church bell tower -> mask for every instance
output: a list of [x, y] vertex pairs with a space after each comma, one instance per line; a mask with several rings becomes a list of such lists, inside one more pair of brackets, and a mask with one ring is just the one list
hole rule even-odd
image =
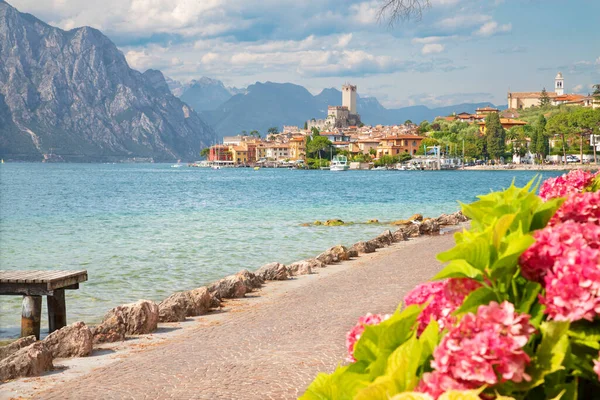
[[556, 75], [555, 80], [555, 91], [558, 97], [564, 94], [564, 80], [563, 76], [561, 72], [560, 72]]

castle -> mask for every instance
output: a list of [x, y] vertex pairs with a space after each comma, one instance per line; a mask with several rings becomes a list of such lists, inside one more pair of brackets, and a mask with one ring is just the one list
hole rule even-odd
[[322, 131], [338, 128], [347, 128], [351, 126], [357, 126], [361, 124], [360, 116], [357, 112], [357, 103], [356, 99], [357, 95], [357, 88], [355, 85], [345, 84], [342, 87], [342, 106], [328, 106], [328, 116], [324, 119], [316, 119], [308, 120], [306, 123], [308, 129], [316, 128]]

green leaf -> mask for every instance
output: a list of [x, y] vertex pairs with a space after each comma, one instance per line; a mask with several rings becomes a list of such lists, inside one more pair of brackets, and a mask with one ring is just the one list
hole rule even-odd
[[325, 400], [334, 399], [334, 389], [332, 376], [324, 373], [319, 373], [307, 389], [305, 393], [300, 397], [300, 400]]
[[439, 334], [439, 324], [433, 318], [419, 337], [419, 341], [421, 342], [422, 346], [421, 358], [418, 365], [423, 365], [427, 360], [433, 353], [438, 344], [440, 339]]
[[390, 397], [397, 392], [394, 382], [390, 376], [380, 376], [377, 380], [370, 385], [362, 389], [355, 395], [354, 400], [389, 400]]
[[386, 371], [386, 375], [393, 378], [397, 392], [390, 394], [394, 394], [398, 392], [409, 391], [416, 387], [419, 379], [417, 375], [417, 370], [421, 363], [417, 361], [421, 359], [422, 347], [421, 342], [417, 339], [416, 334], [411, 338], [400, 346], [389, 356]]
[[483, 275], [481, 271], [475, 268], [465, 260], [461, 259], [452, 261], [441, 270], [432, 280], [440, 280], [448, 278], [469, 278], [481, 281], [483, 280]]
[[517, 386], [523, 390], [528, 390], [544, 383], [545, 376], [555, 372], [564, 368], [563, 362], [567, 356], [569, 348], [569, 342], [567, 334], [569, 327], [569, 321], [548, 321], [541, 324], [542, 340], [536, 351], [534, 358], [527, 372], [531, 377], [531, 382], [523, 382]]
[[521, 313], [528, 314], [530, 313], [531, 308], [537, 299], [540, 292], [542, 288], [540, 284], [536, 282], [528, 281], [524, 288], [521, 291], [522, 295], [520, 300], [516, 306], [517, 310]]
[[489, 235], [485, 233], [469, 237], [466, 232], [462, 239], [465, 240], [448, 251], [437, 254], [437, 259], [442, 262], [446, 262], [454, 260], [465, 260], [472, 266], [480, 270], [484, 270], [489, 265], [490, 257], [490, 241], [488, 237]]
[[469, 312], [476, 312], [476, 311], [480, 305], [486, 305], [493, 301], [499, 301], [498, 296], [490, 287], [482, 286], [469, 294], [464, 300], [462, 305], [453, 313], [457, 315], [463, 314]]
[[495, 224], [493, 230], [493, 246], [499, 249], [500, 247], [500, 243], [507, 233], [517, 214], [507, 214], [502, 216], [501, 216]]
[[548, 223], [551, 218], [562, 204], [566, 200], [563, 198], [555, 198], [542, 203], [536, 208], [531, 221], [530, 231], [532, 231], [544, 228]]
[[600, 322], [598, 321], [591, 322], [587, 321], [578, 321], [571, 324], [568, 334], [571, 337], [583, 341], [590, 341], [600, 343]]

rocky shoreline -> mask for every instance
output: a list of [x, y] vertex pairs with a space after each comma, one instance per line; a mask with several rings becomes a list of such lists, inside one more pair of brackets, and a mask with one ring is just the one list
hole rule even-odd
[[175, 293], [158, 303], [146, 300], [140, 300], [135, 303], [118, 306], [110, 310], [104, 317], [101, 323], [95, 326], [88, 326], [81, 322], [77, 322], [50, 334], [43, 341], [35, 341], [34, 337], [22, 338], [8, 345], [0, 348], [0, 381], [6, 381], [25, 376], [36, 376], [54, 368], [52, 362], [54, 358], [84, 357], [90, 355], [92, 351], [103, 343], [123, 341], [128, 337], [147, 334], [156, 331], [159, 323], [178, 322], [185, 321], [187, 317], [203, 315], [220, 308], [223, 301], [229, 299], [242, 298], [258, 289], [269, 281], [285, 281], [295, 276], [310, 274], [329, 265], [354, 258], [366, 253], [372, 253], [381, 248], [422, 235], [438, 234], [442, 227], [457, 225], [468, 220], [461, 212], [451, 214], [444, 214], [436, 218], [424, 218], [418, 214], [398, 224], [400, 227], [396, 231], [387, 230], [373, 239], [356, 243], [349, 248], [340, 245], [332, 247], [314, 258], [303, 260], [287, 265], [272, 263], [264, 265], [254, 272], [244, 270], [197, 289]]

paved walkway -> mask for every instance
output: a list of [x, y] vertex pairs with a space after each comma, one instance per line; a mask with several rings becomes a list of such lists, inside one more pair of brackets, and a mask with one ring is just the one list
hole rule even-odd
[[434, 275], [440, 269], [434, 254], [452, 247], [453, 240], [451, 234], [439, 237], [423, 238], [398, 244], [341, 265], [328, 267], [321, 273], [286, 282], [270, 283], [259, 298], [232, 302], [228, 307], [230, 311], [211, 321], [212, 316], [202, 317], [198, 323], [173, 339], [130, 355], [105, 367], [98, 368], [80, 378], [61, 383], [35, 397], [48, 399], [290, 399], [299, 397], [319, 371], [332, 371], [345, 357], [345, 334], [360, 316], [368, 312], [391, 313], [409, 289]]

